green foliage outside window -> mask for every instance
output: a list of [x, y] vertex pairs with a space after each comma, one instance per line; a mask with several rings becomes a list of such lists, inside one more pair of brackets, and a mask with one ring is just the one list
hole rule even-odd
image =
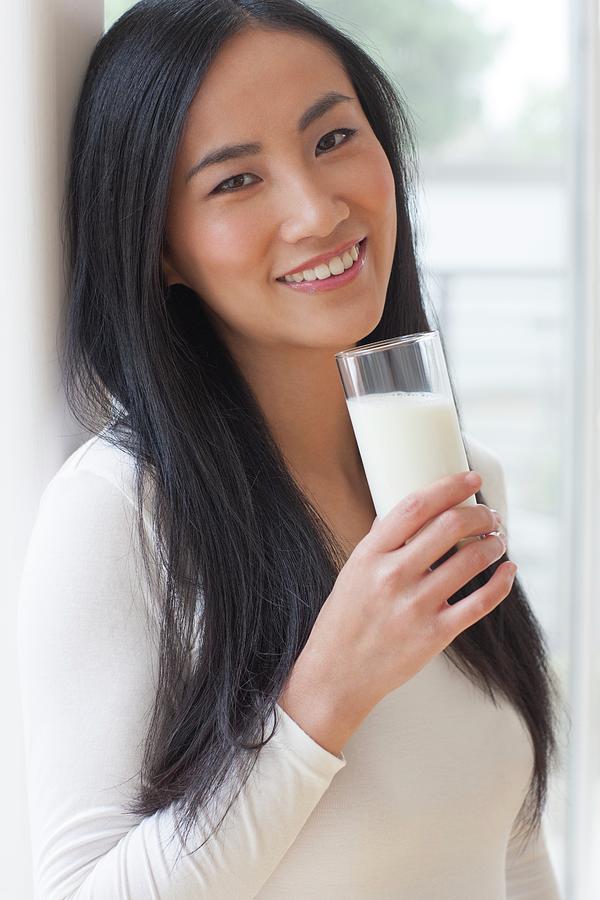
[[362, 0], [325, 0], [313, 5], [339, 26], [358, 38], [360, 42], [393, 78], [397, 87], [408, 103], [414, 120], [420, 152], [426, 152], [445, 142], [479, 119], [482, 105], [479, 90], [481, 77], [491, 62], [502, 41], [502, 34], [487, 32], [476, 14], [449, 0], [379, 0], [375, 3]]

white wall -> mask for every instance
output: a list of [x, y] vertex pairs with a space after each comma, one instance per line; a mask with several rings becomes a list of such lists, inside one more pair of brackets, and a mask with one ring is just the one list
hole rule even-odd
[[0, 106], [3, 122], [0, 150], [0, 245], [2, 295], [0, 305], [0, 392], [3, 415], [0, 448], [1, 509], [0, 518], [0, 590], [3, 618], [0, 630], [0, 675], [3, 735], [0, 747], [3, 811], [0, 821], [0, 897], [12, 900], [27, 900], [31, 897], [29, 845], [16, 658], [16, 595], [23, 557], [41, 490], [69, 452], [80, 443], [82, 437], [64, 409], [57, 362], [56, 333], [64, 292], [57, 212], [62, 198], [67, 137], [73, 108], [90, 52], [103, 31], [103, 3], [99, 0], [13, 0], [3, 4], [0, 34]]

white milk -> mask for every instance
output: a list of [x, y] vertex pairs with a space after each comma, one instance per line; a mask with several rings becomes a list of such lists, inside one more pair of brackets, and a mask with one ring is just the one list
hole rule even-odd
[[[347, 404], [377, 516], [381, 519], [405, 496], [445, 476], [469, 470], [454, 403], [444, 395], [429, 393], [407, 393], [395, 392], [364, 395], [348, 399]], [[472, 495], [465, 504], [476, 504], [476, 498]]]

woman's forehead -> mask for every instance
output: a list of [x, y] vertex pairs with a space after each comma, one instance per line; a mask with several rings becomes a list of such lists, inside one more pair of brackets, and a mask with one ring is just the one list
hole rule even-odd
[[[255, 114], [268, 119], [270, 110], [285, 109], [296, 102], [299, 106], [326, 91], [335, 89], [348, 91], [352, 86], [341, 61], [326, 43], [312, 35], [253, 28], [248, 28], [227, 40], [211, 65], [193, 101], [190, 114], [201, 116], [206, 127], [212, 119], [221, 123], [232, 113], [250, 120]], [[291, 110], [295, 120], [297, 110]]]

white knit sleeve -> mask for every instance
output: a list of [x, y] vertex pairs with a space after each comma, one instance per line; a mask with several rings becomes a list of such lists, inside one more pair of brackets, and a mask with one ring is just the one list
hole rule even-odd
[[[56, 475], [44, 493], [28, 548], [19, 597], [19, 659], [36, 900], [228, 900], [251, 900], [271, 875], [346, 760], [323, 749], [279, 707], [277, 734], [260, 754], [252, 774], [216, 835], [202, 848], [175, 861], [181, 849], [170, 806], [145, 818], [124, 812], [124, 805], [135, 793], [156, 682], [157, 650], [148, 618], [149, 588], [141, 573], [132, 502], [115, 484], [93, 472], [78, 469]], [[206, 836], [202, 818], [187, 847], [196, 848]]]
[[508, 521], [509, 517], [505, 478], [502, 466], [498, 458], [488, 447], [469, 435], [463, 434], [464, 441], [471, 469], [478, 472], [482, 477], [482, 483], [481, 492], [487, 504], [497, 510], [502, 518], [505, 529], [508, 533]]

